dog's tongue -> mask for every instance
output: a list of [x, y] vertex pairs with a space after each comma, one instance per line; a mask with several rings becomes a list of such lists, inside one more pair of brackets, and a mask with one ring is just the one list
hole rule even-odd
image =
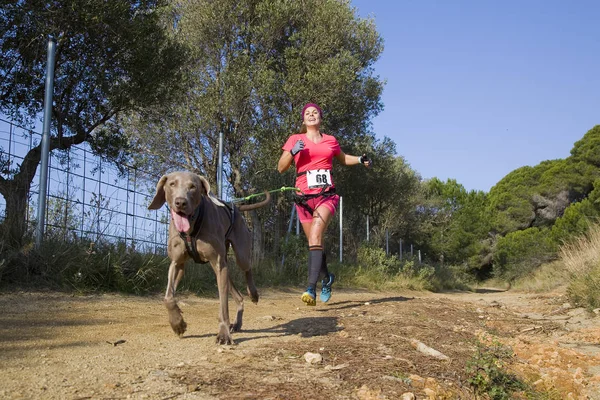
[[172, 218], [176, 228], [178, 232], [186, 232], [190, 229], [190, 225], [188, 217], [180, 215], [173, 211], [171, 211]]

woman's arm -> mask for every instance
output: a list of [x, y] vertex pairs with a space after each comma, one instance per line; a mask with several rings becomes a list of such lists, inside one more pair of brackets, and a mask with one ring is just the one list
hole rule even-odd
[[370, 161], [368, 160], [361, 161], [361, 157], [352, 155], [345, 154], [341, 149], [339, 153], [335, 156], [338, 161], [343, 165], [351, 166], [352, 165], [360, 164], [362, 162], [367, 168], [370, 164]]
[[278, 165], [278, 169], [279, 173], [283, 173], [288, 170], [292, 163], [293, 159], [293, 157], [289, 151], [284, 150], [279, 160]]

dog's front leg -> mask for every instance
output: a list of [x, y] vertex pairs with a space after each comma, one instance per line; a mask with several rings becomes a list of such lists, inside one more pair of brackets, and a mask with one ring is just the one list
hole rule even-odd
[[177, 286], [183, 275], [183, 264], [179, 265], [176, 261], [172, 261], [169, 268], [168, 275], [168, 281], [167, 288], [164, 300], [165, 305], [168, 311], [170, 325], [175, 333], [180, 337], [186, 332], [187, 325], [183, 318], [181, 309], [179, 308], [175, 299], [175, 293]]
[[219, 319], [219, 328], [216, 340], [217, 344], [234, 344], [234, 343], [230, 334], [230, 330], [228, 306], [229, 283], [229, 273], [227, 263], [219, 256], [218, 266], [215, 270], [217, 280], [220, 304]]

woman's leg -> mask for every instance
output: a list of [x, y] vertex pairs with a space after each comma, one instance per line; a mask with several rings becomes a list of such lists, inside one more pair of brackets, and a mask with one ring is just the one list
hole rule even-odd
[[[327, 206], [319, 206], [313, 214], [313, 218], [311, 222], [306, 222], [302, 223], [303, 229], [307, 237], [309, 244], [309, 256], [308, 287], [307, 291], [303, 294], [302, 298], [307, 304], [312, 305], [316, 304], [313, 299], [316, 297], [316, 285], [322, 271], [324, 254], [323, 249], [323, 235], [331, 219], [333, 214]], [[328, 272], [324, 272], [328, 275]]]

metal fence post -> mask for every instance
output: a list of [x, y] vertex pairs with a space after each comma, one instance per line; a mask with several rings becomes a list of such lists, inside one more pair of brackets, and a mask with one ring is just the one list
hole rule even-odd
[[97, 180], [98, 186], [98, 197], [96, 203], [96, 210], [97, 208], [96, 217], [96, 242], [98, 243], [100, 239], [100, 231], [101, 233], [100, 226], [101, 210], [102, 200], [101, 202], [102, 194], [101, 190], [102, 170], [102, 161], [101, 158], [98, 162], [99, 169], [98, 167], [99, 175]]
[[50, 143], [50, 133], [52, 113], [52, 100], [53, 94], [54, 74], [56, 47], [56, 41], [51, 35], [48, 40], [47, 50], [48, 50], [46, 70], [43, 125], [43, 133], [41, 145], [41, 160], [40, 189], [38, 195], [38, 204], [37, 217], [38, 223], [36, 231], [36, 237], [35, 244], [38, 249], [41, 245], [43, 240], [45, 224], [45, 217], [46, 199], [48, 183], [48, 163]]
[[83, 156], [83, 170], [82, 189], [82, 198], [81, 205], [82, 203], [81, 224], [81, 239], [83, 239], [84, 233], [85, 210], [86, 186], [86, 160], [87, 162], [86, 155], [87, 153], [84, 149]]
[[[288, 239], [292, 229], [293, 220], [296, 213], [296, 209], [295, 205], [292, 205], [292, 208], [289, 222], [287, 231], [284, 242], [285, 243], [287, 244]], [[282, 255], [281, 263], [281, 267], [283, 268], [285, 260], [285, 251]]]
[[218, 195], [219, 199], [223, 199], [223, 133], [219, 131], [218, 158], [217, 181], [218, 191]]
[[402, 261], [402, 239], [399, 239], [399, 260]]
[[390, 230], [386, 229], [386, 256], [389, 255], [389, 231]]
[[63, 236], [65, 241], [67, 240], [68, 226], [69, 192], [69, 183], [71, 163], [71, 149], [69, 148], [67, 155], [68, 159], [67, 163], [66, 180], [66, 197], [64, 207], [65, 207], [64, 216], [64, 236]]
[[[129, 214], [130, 216], [129, 209], [129, 204], [130, 184], [131, 179], [130, 174], [130, 170], [128, 167], [127, 172], [127, 185], [126, 189], [127, 195], [126, 194], [125, 225], [125, 235], [124, 242], [125, 240], [125, 245], [127, 248], [127, 243], [128, 229], [129, 225], [128, 224]], [[134, 202], [133, 207], [135, 207], [135, 199]], [[134, 189], [135, 191], [135, 186]]]

